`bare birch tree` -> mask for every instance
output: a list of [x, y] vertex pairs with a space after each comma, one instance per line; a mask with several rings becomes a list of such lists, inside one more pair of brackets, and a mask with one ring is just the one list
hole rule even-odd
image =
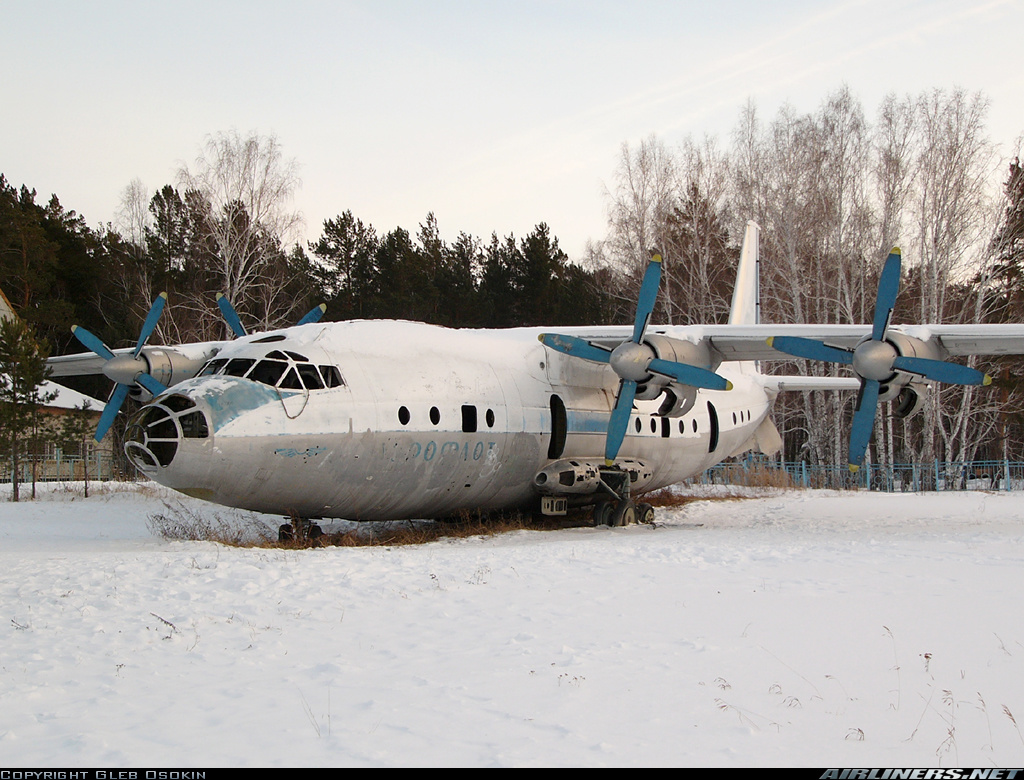
[[[622, 144], [615, 174], [615, 192], [609, 194], [610, 201], [609, 218], [610, 236], [604, 247], [613, 262], [634, 278], [636, 290], [653, 249], [662, 250], [668, 217], [676, 203], [675, 188], [676, 160], [656, 136], [652, 135], [642, 141], [637, 149], [631, 149], [627, 143]], [[659, 301], [659, 308], [665, 312], [666, 321], [671, 324], [673, 307], [670, 293]], [[628, 297], [635, 302], [635, 289]]]
[[[916, 160], [915, 186], [911, 199], [914, 227], [913, 239], [914, 255], [919, 259], [920, 293], [918, 315], [923, 322], [970, 322], [976, 314], [974, 307], [947, 298], [954, 282], [966, 280], [978, 266], [987, 236], [985, 194], [987, 178], [991, 169], [991, 145], [983, 133], [987, 102], [980, 93], [970, 94], [958, 88], [950, 94], [937, 90], [921, 95], [916, 103], [920, 145]], [[956, 420], [967, 413], [975, 392], [936, 386], [925, 409], [924, 434], [919, 456], [926, 463], [943, 455], [949, 460], [957, 455]], [[946, 393], [957, 399], [961, 408], [947, 417], [942, 414], [942, 399]], [[941, 436], [944, 452], [939, 452], [937, 436]]]
[[671, 292], [667, 298], [674, 310], [670, 315], [672, 321], [687, 324], [723, 322], [727, 319], [738, 255], [729, 251], [729, 165], [727, 156], [720, 150], [714, 138], [705, 137], [699, 145], [688, 137], [680, 149], [677, 165], [675, 204], [671, 211], [664, 215], [667, 223], [662, 230], [661, 246], [665, 265], [665, 287]]
[[210, 272], [218, 280], [223, 292], [239, 311], [259, 321], [262, 326], [280, 325], [291, 320], [300, 304], [283, 299], [277, 294], [285, 281], [276, 265], [287, 247], [295, 242], [302, 221], [299, 213], [291, 209], [290, 202], [300, 183], [297, 162], [284, 158], [279, 142], [274, 136], [263, 137], [254, 132], [244, 137], [234, 131], [209, 137], [191, 169], [185, 166], [180, 169], [178, 179], [183, 189], [197, 194], [208, 210], [202, 228], [213, 249], [214, 256]]

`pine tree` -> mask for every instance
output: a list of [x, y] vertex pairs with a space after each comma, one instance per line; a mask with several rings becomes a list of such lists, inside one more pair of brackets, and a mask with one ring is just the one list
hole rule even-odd
[[49, 351], [47, 347], [36, 340], [29, 328], [22, 320], [14, 318], [0, 322], [0, 442], [11, 465], [12, 493], [11, 500], [18, 501], [21, 458], [26, 439], [38, 422], [37, 416], [40, 406], [56, 398], [57, 392], [46, 392], [41, 388], [49, 371], [46, 364]]

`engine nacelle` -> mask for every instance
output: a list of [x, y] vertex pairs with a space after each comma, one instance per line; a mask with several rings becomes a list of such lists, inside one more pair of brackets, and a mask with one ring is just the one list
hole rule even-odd
[[[601, 472], [602, 466], [596, 461], [577, 459], [562, 459], [550, 464], [536, 474], [533, 482], [538, 494], [547, 495], [594, 494], [601, 488], [602, 476]], [[653, 480], [653, 471], [646, 463], [630, 458], [620, 458], [615, 460], [615, 466], [629, 474], [631, 490], [642, 490]]]
[[924, 406], [930, 393], [931, 387], [926, 384], [913, 382], [901, 388], [892, 406], [892, 413], [898, 419], [907, 419], [917, 414]]
[[[668, 417], [679, 417], [688, 412], [693, 406], [696, 400], [697, 388], [679, 384], [666, 377], [654, 374], [650, 380], [638, 386], [636, 397], [641, 400], [652, 400], [664, 394], [665, 398], [657, 414]], [[655, 357], [668, 361], [691, 365], [712, 370], [716, 370], [720, 361], [713, 360], [711, 351], [704, 342], [697, 344], [656, 334], [649, 334], [644, 341], [655, 353]]]
[[[907, 408], [905, 416], [910, 416], [919, 410], [927, 393], [927, 385], [922, 382], [918, 376], [904, 372], [895, 371], [889, 379], [882, 381], [879, 393], [879, 401], [898, 401], [893, 412], [898, 414], [897, 409]], [[940, 360], [944, 358], [935, 342], [928, 342], [890, 330], [886, 335], [886, 341], [894, 347], [900, 356]]]
[[[145, 361], [149, 368], [148, 373], [155, 379], [164, 385], [169, 387], [174, 384], [196, 376], [207, 361], [209, 357], [190, 358], [168, 347], [145, 347], [140, 355]], [[129, 393], [133, 398], [145, 402], [152, 399], [152, 394], [140, 385], [136, 384], [131, 387]]]

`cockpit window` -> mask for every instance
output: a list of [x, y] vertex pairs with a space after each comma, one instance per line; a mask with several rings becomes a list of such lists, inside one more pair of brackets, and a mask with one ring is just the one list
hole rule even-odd
[[289, 365], [286, 362], [273, 360], [263, 360], [258, 362], [250, 373], [248, 377], [254, 381], [273, 386], [275, 386]]
[[236, 377], [244, 377], [262, 384], [292, 390], [317, 390], [344, 386], [344, 381], [337, 367], [330, 365], [313, 365], [305, 356], [289, 351], [271, 350], [264, 359], [247, 358], [219, 359], [210, 361], [200, 372], [200, 376], [223, 374]]
[[317, 368], [313, 365], [308, 363], [301, 363], [296, 366], [303, 384], [305, 388], [311, 390], [318, 389], [322, 389], [324, 385]]
[[338, 370], [335, 366], [327, 365], [320, 365], [320, 371], [326, 387], [330, 388], [342, 386], [344, 383]]
[[302, 389], [302, 386], [296, 373], [294, 368], [290, 368], [277, 386], [283, 389]]
[[229, 361], [224, 370], [225, 374], [236, 377], [243, 377], [255, 363], [255, 359], [245, 358], [237, 358]]
[[199, 375], [204, 376], [216, 374], [225, 366], [228, 361], [225, 359], [217, 359], [209, 361], [201, 371]]

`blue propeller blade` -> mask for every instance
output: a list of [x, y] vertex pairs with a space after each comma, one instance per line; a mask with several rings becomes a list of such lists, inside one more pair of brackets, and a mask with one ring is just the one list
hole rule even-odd
[[880, 387], [880, 383], [875, 380], [863, 379], [852, 421], [849, 448], [849, 469], [854, 472], [862, 465], [868, 444], [873, 432]]
[[654, 358], [647, 366], [648, 370], [674, 379], [682, 384], [694, 387], [715, 390], [732, 390], [732, 383], [714, 372], [700, 367]]
[[168, 389], [167, 387], [147, 373], [141, 372], [135, 379], [136, 382], [144, 387], [156, 397]]
[[641, 343], [643, 337], [654, 309], [659, 288], [662, 268], [662, 257], [656, 254], [652, 258], [645, 271], [639, 295], [632, 339], [634, 343]]
[[242, 325], [237, 313], [229, 300], [223, 294], [218, 293], [216, 299], [217, 304], [221, 311], [228, 325], [236, 337], [243, 337], [247, 335], [246, 331]]
[[899, 290], [901, 267], [901, 253], [899, 247], [894, 247], [886, 260], [880, 277], [873, 322], [872, 339], [876, 341], [883, 340], [889, 323]]
[[141, 330], [134, 353], [134, 357], [138, 357], [155, 328], [166, 303], [167, 299], [167, 292], [162, 292], [153, 303]]
[[73, 335], [86, 347], [98, 355], [108, 360], [114, 358], [114, 355], [99, 338], [85, 329], [78, 326], [72, 326]]
[[314, 323], [319, 321], [325, 313], [327, 308], [326, 304], [320, 304], [305, 315], [298, 321], [297, 325], [302, 325]]
[[583, 339], [572, 336], [557, 334], [541, 334], [538, 339], [547, 346], [562, 353], [600, 363], [608, 363], [611, 355], [609, 351], [595, 346]]
[[129, 391], [129, 386], [121, 384], [116, 384], [113, 393], [105, 406], [98, 423], [95, 435], [95, 440], [100, 443], [113, 423]]
[[899, 356], [893, 362], [893, 368], [921, 375], [928, 379], [945, 383], [963, 385], [991, 385], [991, 377], [973, 368], [950, 362], [920, 358]]
[[816, 340], [800, 337], [792, 337], [780, 336], [767, 339], [768, 345], [781, 352], [797, 357], [843, 364], [852, 364], [853, 358], [853, 352], [845, 349], [830, 346]]
[[622, 444], [631, 414], [637, 388], [637, 383], [630, 380], [622, 380], [615, 407], [611, 413], [606, 441], [605, 459], [607, 465], [612, 465]]
[[[119, 377], [109, 401], [105, 406], [98, 423], [95, 438], [97, 442], [101, 441], [113, 423], [132, 385], [124, 383], [128, 370], [134, 372], [134, 367], [130, 361], [125, 365], [126, 356], [117, 357], [100, 339], [86, 329], [76, 326], [72, 326], [73, 335], [86, 347], [107, 361], [117, 360], [117, 370], [110, 375]], [[167, 301], [166, 292], [159, 295], [153, 303], [142, 326], [132, 358], [141, 365], [146, 365], [139, 358], [143, 348], [154, 331]], [[134, 375], [134, 383], [141, 385], [155, 396], [165, 391], [168, 388], [143, 370]]]

